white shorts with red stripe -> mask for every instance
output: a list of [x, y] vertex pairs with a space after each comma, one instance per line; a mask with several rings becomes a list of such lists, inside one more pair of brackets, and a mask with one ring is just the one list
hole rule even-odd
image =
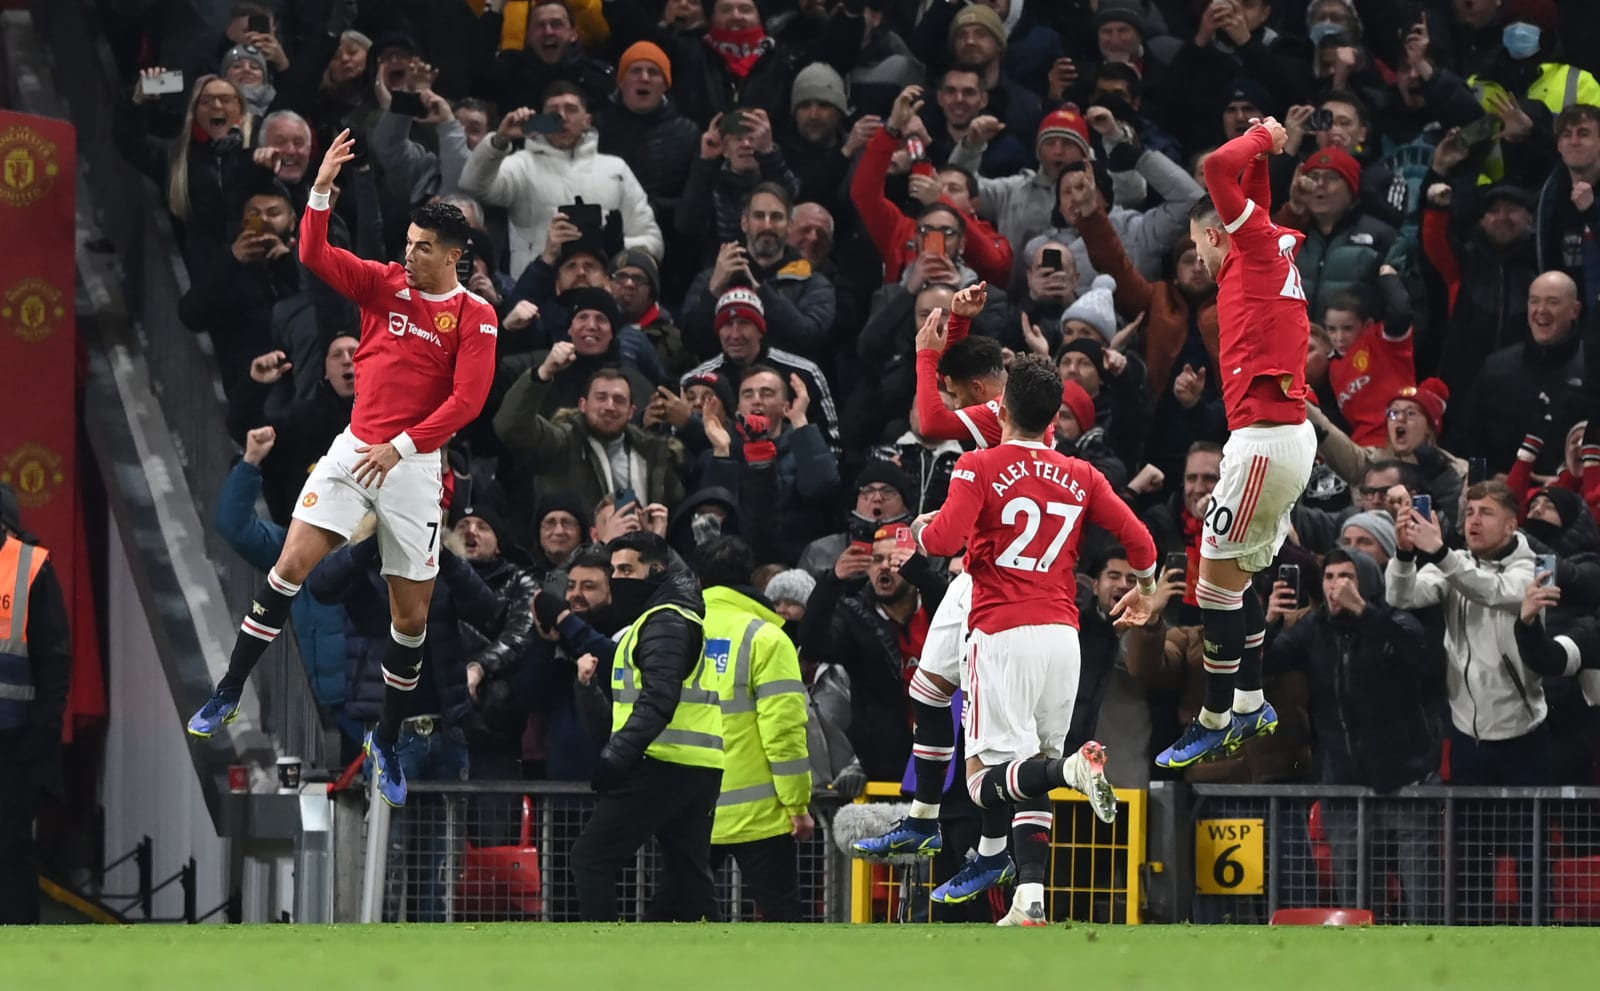
[[1071, 724], [1080, 675], [1081, 659], [1077, 629], [1064, 624], [1022, 626], [991, 634], [972, 631], [960, 682], [965, 700], [962, 719], [966, 754], [989, 766], [1039, 755], [1060, 757]]
[[1254, 573], [1268, 567], [1277, 555], [1290, 529], [1290, 510], [1306, 489], [1316, 456], [1316, 437], [1311, 423], [1293, 425], [1252, 426], [1233, 431], [1224, 447], [1219, 480], [1207, 509], [1201, 544], [1201, 557], [1216, 560], [1235, 560], [1243, 571]]
[[961, 674], [964, 647], [968, 633], [967, 622], [972, 596], [972, 577], [964, 570], [951, 580], [930, 624], [918, 662], [920, 668], [928, 674], [936, 676], [957, 685]]

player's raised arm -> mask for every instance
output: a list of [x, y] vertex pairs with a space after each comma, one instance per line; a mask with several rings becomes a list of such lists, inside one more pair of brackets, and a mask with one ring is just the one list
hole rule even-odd
[[[1246, 169], [1262, 154], [1270, 154], [1281, 148], [1286, 140], [1282, 126], [1269, 118], [1242, 135], [1225, 143], [1206, 159], [1203, 170], [1207, 190], [1217, 208], [1226, 229], [1230, 234], [1237, 230], [1253, 209], [1244, 182]], [[1264, 212], [1266, 204], [1257, 204]]]
[[299, 246], [301, 260], [311, 272], [346, 297], [358, 303], [364, 302], [381, 282], [386, 267], [381, 263], [363, 260], [348, 251], [329, 245], [328, 238], [332, 186], [343, 165], [354, 158], [354, 141], [347, 128], [334, 141], [327, 150], [310, 193], [301, 227]]
[[946, 500], [936, 514], [919, 518], [913, 524], [914, 537], [925, 554], [940, 557], [950, 557], [960, 553], [967, 543], [982, 504], [983, 494], [977, 478], [975, 452], [970, 452], [959, 458], [953, 470]]
[[958, 415], [945, 407], [940, 394], [938, 365], [946, 344], [946, 334], [941, 328], [941, 309], [935, 308], [925, 318], [916, 335], [916, 385], [915, 402], [919, 431], [923, 437], [935, 440], [965, 441], [971, 437], [970, 432]]

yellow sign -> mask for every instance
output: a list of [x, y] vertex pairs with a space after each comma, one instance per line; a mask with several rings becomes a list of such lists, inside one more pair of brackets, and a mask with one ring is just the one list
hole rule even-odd
[[60, 457], [41, 444], [29, 442], [0, 459], [0, 481], [9, 484], [16, 492], [19, 504], [24, 508], [37, 508], [48, 503], [56, 491], [66, 480]]
[[1265, 860], [1265, 821], [1261, 819], [1208, 819], [1197, 821], [1195, 827], [1195, 871], [1197, 891], [1201, 894], [1256, 895], [1264, 894]]
[[66, 314], [62, 293], [42, 279], [30, 277], [5, 292], [0, 299], [0, 319], [25, 343], [38, 343], [49, 337]]
[[55, 160], [57, 146], [26, 126], [13, 126], [0, 135], [0, 198], [14, 207], [28, 206], [42, 199], [52, 189], [60, 166]]

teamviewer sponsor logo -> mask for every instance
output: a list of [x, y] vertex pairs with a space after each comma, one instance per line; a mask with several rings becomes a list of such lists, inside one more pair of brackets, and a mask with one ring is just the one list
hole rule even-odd
[[391, 334], [402, 337], [408, 334], [417, 336], [437, 346], [443, 347], [443, 343], [438, 335], [422, 328], [411, 322], [405, 314], [391, 312], [389, 315], [388, 328]]
[[388, 331], [396, 336], [404, 336], [409, 321], [406, 315], [401, 313], [391, 312], [388, 317]]

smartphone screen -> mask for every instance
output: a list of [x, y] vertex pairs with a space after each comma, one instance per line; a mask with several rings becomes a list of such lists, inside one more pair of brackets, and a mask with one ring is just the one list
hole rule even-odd
[[1412, 496], [1412, 504], [1417, 513], [1425, 518], [1432, 519], [1431, 500], [1431, 495], [1425, 494], [1420, 494]]
[[1172, 552], [1166, 556], [1164, 568], [1165, 572], [1176, 571], [1186, 576], [1188, 565], [1188, 558], [1186, 552]]
[[910, 526], [903, 525], [897, 527], [895, 533], [896, 547], [900, 550], [906, 550], [915, 553], [917, 549], [917, 544], [912, 534]]
[[1042, 264], [1044, 268], [1058, 272], [1063, 270], [1064, 266], [1063, 255], [1061, 249], [1055, 248], [1044, 249], [1042, 256]]
[[1485, 458], [1479, 457], [1468, 458], [1469, 469], [1468, 474], [1468, 485], [1474, 485], [1485, 480], [1487, 476], [1487, 462]]
[[1300, 582], [1300, 569], [1298, 565], [1292, 564], [1279, 565], [1277, 576], [1277, 580], [1286, 584], [1292, 589], [1297, 599], [1301, 593]]
[[398, 90], [391, 93], [391, 100], [390, 111], [398, 115], [416, 118], [427, 116], [427, 111], [420, 95], [408, 91]]
[[922, 235], [922, 248], [924, 254], [943, 256], [946, 252], [945, 234], [941, 231], [929, 230]]
[[1557, 564], [1557, 557], [1553, 554], [1538, 554], [1536, 558], [1536, 578], [1540, 587], [1548, 587], [1555, 584], [1555, 575]]
[[259, 34], [270, 34], [272, 30], [271, 21], [269, 15], [249, 15], [247, 19], [247, 24], [246, 31]]

